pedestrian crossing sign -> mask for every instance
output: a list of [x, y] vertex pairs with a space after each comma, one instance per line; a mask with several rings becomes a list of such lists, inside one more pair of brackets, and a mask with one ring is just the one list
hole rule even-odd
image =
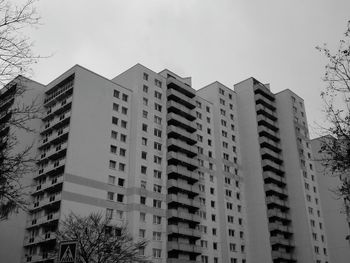
[[77, 250], [77, 241], [61, 241], [59, 247], [59, 257], [58, 262], [61, 263], [74, 263], [76, 262]]

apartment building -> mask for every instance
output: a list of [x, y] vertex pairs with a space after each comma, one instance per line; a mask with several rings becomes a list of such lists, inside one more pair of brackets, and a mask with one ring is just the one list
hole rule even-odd
[[55, 232], [60, 222], [71, 212], [86, 215], [93, 211], [100, 211], [110, 218], [113, 224], [122, 225], [127, 221], [129, 230], [135, 238], [149, 240], [149, 245], [140, 253], [150, 257], [154, 262], [189, 263], [302, 262], [328, 263], [327, 244], [317, 183], [314, 179], [312, 158], [305, 158], [310, 153], [306, 117], [302, 99], [288, 90], [275, 94], [270, 91], [269, 87], [252, 78], [236, 84], [234, 91], [217, 81], [198, 90], [193, 89], [190, 78], [180, 76], [166, 69], [158, 73], [138, 64], [110, 80], [77, 65], [67, 71], [47, 85], [42, 91], [44, 112], [37, 138], [38, 172], [32, 176], [32, 203], [15, 253], [20, 254], [20, 260], [14, 259], [6, 262], [54, 262], [51, 252], [55, 244]]

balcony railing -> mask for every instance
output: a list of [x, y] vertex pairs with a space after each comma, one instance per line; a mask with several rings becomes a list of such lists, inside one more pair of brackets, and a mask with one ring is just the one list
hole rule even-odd
[[197, 148], [186, 143], [180, 140], [176, 140], [176, 139], [171, 138], [167, 140], [168, 151], [176, 151], [181, 152], [191, 157], [191, 158], [197, 155]]
[[182, 129], [172, 125], [167, 126], [167, 130], [168, 138], [173, 138], [181, 140], [186, 142], [190, 145], [193, 145], [197, 143], [196, 136], [195, 134], [191, 133], [190, 133], [186, 130]]
[[63, 182], [63, 175], [59, 175], [61, 176], [53, 177], [52, 179], [48, 179], [45, 183], [34, 186], [34, 190], [33, 194], [37, 194], [41, 193], [45, 191], [49, 191], [48, 192], [52, 189], [54, 191], [57, 187], [59, 185]]
[[172, 89], [168, 89], [167, 92], [167, 97], [169, 101], [172, 100], [177, 102], [185, 106], [190, 109], [194, 109], [196, 107], [195, 102], [194, 100], [181, 93], [176, 90]]
[[192, 171], [198, 168], [198, 160], [190, 158], [185, 155], [179, 153], [173, 152], [168, 152], [167, 155], [168, 165], [177, 164], [187, 167], [188, 169]]
[[167, 246], [168, 247], [168, 251], [174, 250], [179, 251], [187, 252], [188, 253], [201, 254], [202, 250], [201, 247], [194, 244], [184, 243], [182, 243], [174, 241], [168, 241]]
[[198, 173], [190, 171], [184, 167], [173, 165], [168, 165], [167, 170], [168, 177], [169, 179], [174, 178], [181, 178], [186, 180], [193, 184], [199, 180], [199, 176]]
[[27, 225], [26, 223], [27, 228], [29, 228], [37, 226], [44, 224], [50, 223], [54, 221], [59, 219], [59, 212], [55, 212], [57, 213], [48, 214], [39, 218], [35, 218], [33, 219], [27, 220]]
[[[198, 186], [192, 185], [189, 184], [182, 181], [180, 181], [173, 179], [171, 179], [167, 181], [168, 192], [182, 192], [192, 196], [193, 197], [199, 194], [199, 190]], [[170, 189], [172, 188], [175, 188], [175, 190]]]
[[175, 206], [178, 206], [183, 207], [181, 206], [189, 207], [192, 209], [199, 209], [200, 205], [199, 201], [196, 199], [191, 199], [188, 197], [172, 194], [168, 194], [167, 197], [167, 203], [174, 203], [178, 204]]
[[173, 112], [179, 115], [180, 115], [190, 121], [194, 121], [196, 119], [195, 112], [179, 103], [170, 100], [167, 103], [168, 112]]
[[67, 111], [70, 107], [70, 105], [72, 101], [72, 96], [70, 96], [56, 103], [56, 104], [46, 111], [44, 116], [43, 119], [44, 121], [48, 119], [53, 117], [54, 115], [58, 115], [62, 113], [63, 112]]
[[175, 218], [179, 220], [179, 221], [183, 221], [193, 223], [199, 224], [201, 220], [200, 216], [196, 214], [194, 214], [184, 211], [173, 209], [168, 209], [167, 212], [167, 217], [170, 218]]
[[173, 125], [178, 126], [186, 130], [191, 133], [195, 132], [197, 128], [196, 127], [195, 123], [190, 121], [183, 117], [179, 115], [173, 113], [169, 113], [168, 115], [167, 113], [167, 119], [168, 125]]
[[192, 88], [184, 83], [178, 80], [173, 77], [168, 77], [167, 80], [167, 85], [168, 89], [170, 88], [178, 91], [182, 93], [188, 97], [191, 98], [195, 97], [196, 91]]

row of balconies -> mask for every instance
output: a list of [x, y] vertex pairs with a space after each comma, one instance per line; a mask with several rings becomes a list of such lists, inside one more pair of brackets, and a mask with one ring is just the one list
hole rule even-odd
[[283, 175], [284, 173], [284, 166], [276, 163], [273, 161], [266, 159], [262, 159], [262, 163], [263, 171], [272, 171], [280, 175]]
[[261, 148], [268, 148], [277, 153], [279, 153], [281, 152], [281, 148], [280, 144], [272, 140], [265, 137], [260, 137], [259, 140]]
[[267, 212], [268, 217], [272, 219], [274, 219], [287, 223], [291, 221], [291, 218], [289, 214], [281, 211], [282, 210], [276, 209], [268, 209]]
[[288, 197], [287, 190], [284, 188], [282, 188], [273, 184], [264, 184], [264, 186], [265, 192], [267, 196], [274, 195], [280, 197], [282, 199], [286, 199]]
[[280, 153], [277, 153], [267, 148], [261, 148], [260, 152], [263, 160], [270, 160], [274, 162], [279, 165], [281, 165], [283, 162], [282, 157]]
[[277, 208], [284, 212], [284, 211], [288, 211], [289, 209], [288, 203], [284, 200], [276, 197], [274, 196], [267, 196], [266, 199], [266, 201], [268, 209], [272, 209]]
[[34, 211], [42, 209], [47, 206], [61, 201], [61, 193], [57, 194], [55, 194], [49, 195], [39, 201], [35, 201], [29, 206], [29, 210]]
[[43, 123], [43, 126], [41, 130], [41, 134], [43, 134], [48, 133], [48, 132], [59, 128], [60, 127], [64, 126], [69, 123], [70, 115], [71, 117], [71, 113], [72, 112], [68, 111], [56, 117], [53, 120], [49, 121]]
[[73, 90], [73, 80], [72, 80], [66, 84], [65, 85], [60, 87], [54, 92], [46, 98], [45, 98], [44, 102], [44, 106], [47, 107], [48, 107], [52, 104], [57, 100], [62, 100], [62, 98], [71, 94], [72, 94]]
[[264, 126], [270, 129], [275, 132], [277, 132], [279, 130], [277, 122], [271, 120], [271, 119], [261, 115], [257, 115], [257, 120], [258, 126]]
[[286, 179], [282, 176], [276, 174], [276, 173], [265, 171], [267, 172], [263, 172], [263, 175], [264, 181], [266, 184], [273, 183], [281, 187], [286, 186]]
[[196, 108], [196, 106], [194, 100], [179, 92], [173, 89], [168, 89], [167, 92], [167, 97], [168, 101], [170, 101], [172, 100], [177, 102], [181, 104], [190, 109], [192, 109]]
[[173, 77], [169, 76], [167, 79], [167, 85], [168, 89], [173, 89], [180, 92], [190, 98], [194, 98], [196, 94], [196, 91], [188, 85], [180, 81]]
[[271, 236], [270, 239], [271, 244], [272, 248], [280, 247], [289, 248], [293, 248], [294, 246], [294, 244], [292, 240], [283, 236]]
[[52, 172], [65, 165], [66, 159], [65, 157], [54, 161], [52, 161], [47, 164], [43, 166], [39, 167], [38, 175], [40, 176], [46, 174], [48, 174]]
[[57, 103], [46, 111], [42, 119], [44, 121], [45, 121], [51, 118], [55, 115], [59, 115], [64, 112], [70, 109], [72, 101], [72, 96], [70, 96]]
[[57, 213], [51, 213], [47, 215], [43, 216], [42, 217], [28, 220], [27, 221], [26, 225], [28, 229], [29, 228], [36, 227], [44, 224], [48, 224], [53, 222], [59, 219], [59, 212], [55, 212]]
[[187, 207], [192, 210], [198, 210], [200, 206], [200, 203], [198, 199], [191, 199], [187, 196], [183, 196], [174, 194], [168, 194], [167, 197], [167, 202], [169, 206], [171, 204], [172, 207]]
[[187, 227], [176, 225], [168, 225], [167, 227], [168, 235], [180, 236], [184, 236], [188, 237], [193, 240], [195, 240], [200, 239], [201, 235], [201, 233], [199, 230]]
[[258, 129], [259, 137], [265, 137], [271, 140], [276, 143], [280, 141], [279, 134], [278, 132], [275, 132], [270, 129], [263, 126], [258, 126]]
[[168, 138], [173, 138], [181, 140], [186, 142], [187, 144], [192, 145], [196, 144], [197, 142], [196, 138], [196, 134], [188, 132], [188, 131], [177, 127], [172, 125], [169, 125], [167, 128], [167, 132]]
[[271, 120], [272, 121], [277, 121], [277, 117], [276, 113], [268, 108], [263, 106], [264, 105], [258, 104], [257, 106], [256, 104], [257, 116], [261, 115]]
[[194, 172], [191, 171], [185, 168], [185, 167], [173, 165], [168, 165], [167, 167], [167, 171], [168, 179], [172, 179], [172, 178], [176, 179], [177, 178], [181, 178], [187, 180], [188, 182], [193, 184], [194, 183], [198, 181], [199, 181], [199, 177], [198, 173]]
[[55, 240], [56, 238], [56, 234], [53, 232], [49, 232], [45, 233], [42, 234], [38, 235], [37, 235], [34, 237], [30, 237], [30, 236], [25, 238], [24, 242], [24, 246], [27, 246], [36, 245], [40, 243], [51, 241]]
[[268, 100], [262, 95], [261, 94], [257, 94], [256, 93], [255, 98], [256, 105], [259, 105], [260, 104], [267, 108], [268, 108], [273, 111], [277, 110], [276, 109], [275, 103]]
[[48, 150], [40, 152], [40, 157], [38, 161], [39, 162], [43, 162], [44, 160], [51, 159], [56, 159], [62, 156], [67, 148], [68, 144], [67, 141], [57, 145], [52, 145]]
[[191, 213], [190, 213], [186, 210], [167, 209], [167, 215], [168, 219], [171, 218], [177, 219], [175, 220], [178, 221], [182, 221], [194, 224], [196, 224], [200, 223], [201, 219], [199, 215]]
[[46, 191], [47, 192], [52, 192], [56, 191], [59, 186], [63, 181], [63, 175], [58, 175], [60, 176], [52, 177], [52, 179], [46, 181], [45, 183], [34, 186], [34, 191], [32, 194], [32, 195], [36, 195]]
[[168, 165], [173, 165], [171, 164], [184, 166], [191, 171], [192, 171], [198, 168], [198, 160], [196, 159], [191, 158], [186, 155], [176, 152], [169, 152], [168, 151], [167, 156]]
[[167, 116], [167, 124], [170, 125], [174, 125], [182, 128], [191, 133], [193, 133], [197, 130], [196, 125], [194, 122], [190, 121], [183, 117], [174, 113], [168, 113]]
[[168, 179], [167, 183], [168, 193], [176, 193], [181, 192], [186, 194], [190, 196], [191, 198], [195, 196], [199, 195], [199, 189], [197, 185], [191, 185], [186, 182], [180, 181], [173, 179]]
[[171, 100], [167, 102], [167, 107], [168, 113], [173, 112], [185, 118], [190, 121], [194, 121], [196, 118], [194, 110], [192, 110], [186, 107], [181, 104]]
[[38, 148], [40, 149], [47, 146], [52, 143], [53, 144], [58, 144], [58, 143], [67, 139], [67, 136], [70, 129], [69, 125], [66, 126], [61, 128], [53, 132], [49, 135], [44, 137], [43, 139], [39, 141]]
[[290, 226], [289, 225], [285, 225], [276, 223], [269, 223], [268, 228], [269, 226], [269, 231], [272, 232], [276, 232], [283, 233], [285, 235], [292, 235], [292, 230]]
[[192, 158], [196, 156], [197, 154], [197, 148], [194, 146], [192, 146], [181, 140], [173, 139], [175, 138], [171, 138], [167, 140], [167, 144], [168, 150], [169, 151], [181, 152]]
[[202, 250], [200, 246], [193, 244], [185, 243], [174, 241], [168, 241], [167, 245], [168, 251], [170, 251], [172, 250], [196, 254], [201, 254]]

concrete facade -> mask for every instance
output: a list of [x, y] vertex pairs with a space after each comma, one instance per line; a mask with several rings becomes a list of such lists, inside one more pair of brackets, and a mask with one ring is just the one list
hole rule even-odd
[[[269, 87], [252, 78], [236, 84], [233, 91], [217, 81], [196, 91], [191, 86], [191, 78], [180, 76], [166, 69], [158, 73], [138, 64], [110, 80], [77, 65], [67, 71], [47, 85], [42, 93], [45, 112], [36, 135], [39, 160], [37, 173], [33, 175], [32, 204], [17, 244], [16, 253], [20, 253], [21, 257], [9, 262], [53, 262], [51, 251], [55, 245], [54, 232], [61, 221], [71, 212], [86, 215], [93, 211], [100, 211], [110, 218], [114, 224], [121, 225], [127, 222], [129, 230], [135, 238], [146, 239], [150, 241], [143, 253], [155, 262], [186, 263], [307, 262], [324, 263], [329, 262], [321, 208], [319, 202], [318, 185], [312, 178], [311, 161], [302, 161], [301, 154], [309, 154], [308, 149], [301, 152], [300, 143], [307, 147], [309, 142], [306, 117], [299, 126], [295, 121], [293, 97], [299, 101], [299, 97], [289, 91], [273, 94]], [[303, 106], [296, 111], [305, 113]], [[5, 235], [0, 234], [1, 244]], [[309, 189], [305, 189], [305, 183], [309, 184]], [[309, 195], [313, 203], [309, 204]]]

